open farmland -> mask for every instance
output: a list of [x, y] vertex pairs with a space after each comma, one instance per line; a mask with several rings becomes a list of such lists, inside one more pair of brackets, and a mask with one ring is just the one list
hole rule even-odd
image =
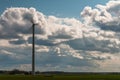
[[59, 74], [55, 75], [56, 74], [52, 75], [34, 75], [36, 76], [28, 75], [0, 75], [0, 80], [120, 80], [120, 75], [118, 74], [79, 74], [75, 75], [77, 74], [69, 75], [64, 74], [60, 75], [62, 74], [58, 75]]

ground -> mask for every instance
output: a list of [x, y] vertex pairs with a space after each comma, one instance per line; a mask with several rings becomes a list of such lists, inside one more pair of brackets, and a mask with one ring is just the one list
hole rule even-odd
[[61, 75], [58, 74], [56, 75], [34, 75], [36, 76], [28, 75], [0, 75], [0, 80], [120, 80], [120, 74], [96, 74], [98, 75], [94, 74], [81, 74], [77, 75], [79, 74], [76, 75], [72, 74], [74, 75], [70, 75], [62, 74], [63, 75], [59, 74]]

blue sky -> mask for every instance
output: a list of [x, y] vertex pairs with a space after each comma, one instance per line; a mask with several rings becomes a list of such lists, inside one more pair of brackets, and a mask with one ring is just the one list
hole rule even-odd
[[78, 18], [80, 16], [80, 12], [84, 9], [85, 6], [90, 6], [94, 8], [96, 4], [104, 4], [110, 0], [0, 0], [0, 13], [2, 13], [6, 8], [13, 7], [28, 7], [26, 8], [33, 7], [37, 9], [37, 10], [47, 15], [54, 15], [60, 17], [74, 17]]
[[36, 32], [35, 38], [36, 70], [45, 71], [51, 70], [54, 71], [58, 70], [61, 71], [70, 71], [77, 72], [75, 71], [90, 72], [99, 72], [103, 71], [108, 72], [120, 72], [120, 62], [119, 64], [120, 58], [120, 0], [0, 0], [0, 15], [1, 13], [0, 20], [0, 69], [7, 69], [11, 70], [12, 69], [31, 70], [31, 60], [32, 54], [31, 56], [32, 51], [31, 40], [32, 38], [31, 33], [31, 20], [38, 23], [35, 28]]

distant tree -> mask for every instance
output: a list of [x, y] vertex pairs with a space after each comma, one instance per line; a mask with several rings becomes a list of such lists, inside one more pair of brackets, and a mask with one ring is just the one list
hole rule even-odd
[[16, 69], [15, 69], [9, 72], [11, 73], [8, 74], [20, 74], [21, 73], [20, 70]]

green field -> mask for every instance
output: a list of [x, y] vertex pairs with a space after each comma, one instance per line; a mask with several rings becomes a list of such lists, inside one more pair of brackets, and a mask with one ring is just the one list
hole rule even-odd
[[83, 74], [85, 75], [81, 74], [79, 75], [48, 75], [50, 76], [46, 75], [48, 76], [44, 75], [37, 75], [33, 76], [29, 75], [0, 75], [0, 80], [120, 80], [120, 75], [110, 74], [96, 74], [98, 75], [90, 74]]

